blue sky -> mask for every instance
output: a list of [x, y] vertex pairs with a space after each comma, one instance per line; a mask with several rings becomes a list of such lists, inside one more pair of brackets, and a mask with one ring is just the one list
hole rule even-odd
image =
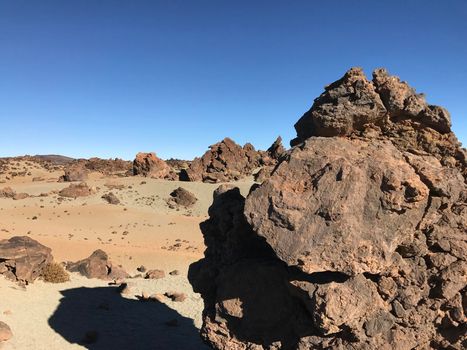
[[78, 157], [120, 157], [131, 160], [138, 151], [154, 151], [164, 158], [175, 157], [189, 159], [202, 154], [209, 145], [228, 135], [239, 143], [252, 142], [256, 147], [266, 149], [279, 134], [287, 142], [296, 135], [292, 124], [310, 107], [325, 85], [339, 78], [350, 66], [362, 66], [369, 77], [374, 68], [384, 66], [426, 95], [429, 103], [442, 105], [451, 112], [454, 130], [465, 146], [467, 138], [467, 1], [457, 1], [277, 1], [167, 0], [163, 1], [49, 0], [0, 0], [0, 156], [55, 153]]

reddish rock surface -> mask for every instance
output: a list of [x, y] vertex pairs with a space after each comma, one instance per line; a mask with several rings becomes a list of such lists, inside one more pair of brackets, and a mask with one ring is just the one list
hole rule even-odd
[[367, 80], [362, 71], [354, 67], [343, 78], [330, 85], [295, 126], [297, 133], [292, 149], [282, 154], [269, 179], [253, 187], [245, 200], [238, 190], [225, 186], [218, 189], [209, 212], [209, 219], [201, 224], [206, 246], [205, 258], [190, 266], [189, 277], [195, 291], [201, 293], [205, 303], [201, 336], [215, 349], [464, 349], [467, 345], [467, 252], [467, 199], [465, 153], [450, 129], [449, 113], [440, 107], [428, 105], [422, 95], [384, 70], [375, 70], [372, 81]]
[[229, 138], [222, 139], [222, 141], [210, 146], [208, 151], [200, 158], [195, 158], [191, 163], [188, 169], [182, 169], [180, 175], [180, 179], [186, 181], [200, 181], [212, 183], [224, 182], [241, 179], [252, 174], [252, 171], [260, 165], [260, 154], [251, 144], [247, 143], [242, 147]]
[[138, 153], [133, 163], [133, 175], [141, 175], [147, 177], [162, 179], [173, 179], [176, 177], [174, 172], [171, 168], [166, 162], [161, 159], [157, 157], [155, 153]]
[[1, 321], [0, 322], [0, 344], [3, 342], [8, 341], [13, 335], [13, 334], [9, 326], [5, 323]]
[[39, 276], [45, 266], [53, 261], [51, 249], [26, 236], [16, 236], [9, 239], [0, 240], [0, 273], [11, 280], [26, 284], [31, 283]]

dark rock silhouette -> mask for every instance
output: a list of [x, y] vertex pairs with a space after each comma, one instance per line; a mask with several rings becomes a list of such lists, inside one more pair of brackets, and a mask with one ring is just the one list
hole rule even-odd
[[205, 258], [190, 266], [189, 277], [195, 291], [201, 293], [205, 302], [202, 337], [216, 349], [413, 349], [417, 348], [462, 349], [467, 347], [467, 200], [465, 152], [450, 129], [449, 113], [441, 107], [427, 105], [423, 95], [381, 69], [374, 72], [372, 81], [367, 80], [361, 69], [352, 68], [343, 78], [328, 86], [309, 111], [296, 123], [297, 137], [292, 143], [292, 149], [283, 153], [267, 179], [260, 185], [254, 185], [245, 200], [238, 190], [223, 186], [217, 190], [207, 220], [200, 225], [206, 244]]
[[208, 349], [202, 342], [192, 320], [184, 317], [164, 304], [155, 300], [146, 302], [125, 298], [120, 295], [117, 287], [110, 287], [88, 288], [83, 287], [61, 291], [63, 296], [58, 307], [48, 322], [53, 329], [70, 343], [79, 344], [88, 349], [95, 350], [113, 349], [118, 350], [134, 349], [143, 350], [166, 350], [170, 349], [191, 350], [204, 350]]

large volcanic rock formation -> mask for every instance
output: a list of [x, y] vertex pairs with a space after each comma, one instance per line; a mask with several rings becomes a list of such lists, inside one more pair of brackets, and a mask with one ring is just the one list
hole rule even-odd
[[195, 158], [191, 163], [188, 169], [182, 169], [180, 175], [180, 179], [184, 181], [200, 181], [212, 183], [225, 182], [234, 180], [238, 180], [246, 176], [251, 175], [253, 170], [259, 166], [260, 154], [255, 150], [254, 146], [248, 143], [242, 147], [229, 138], [224, 138], [223, 140], [209, 147], [210, 149], [200, 158]]
[[467, 221], [466, 154], [451, 131], [449, 113], [441, 107], [428, 105], [422, 95], [384, 70], [376, 70], [370, 82], [360, 69], [352, 68], [343, 78], [328, 86], [312, 107], [296, 124], [297, 137], [267, 180], [253, 187], [245, 199], [237, 189], [221, 186], [216, 192], [209, 219], [201, 224], [206, 244], [205, 258], [190, 266], [189, 277], [195, 291], [201, 293], [205, 303], [201, 336], [215, 349], [462, 349], [467, 347]]
[[280, 135], [267, 151], [256, 150], [252, 144], [247, 143], [242, 147], [229, 138], [225, 138], [221, 141], [209, 147], [210, 149], [200, 158], [195, 158], [190, 164], [188, 168], [181, 169], [180, 178], [183, 181], [201, 181], [211, 183], [227, 182], [241, 179], [252, 175], [260, 166], [263, 173], [267, 173], [266, 178], [280, 158], [285, 152]]

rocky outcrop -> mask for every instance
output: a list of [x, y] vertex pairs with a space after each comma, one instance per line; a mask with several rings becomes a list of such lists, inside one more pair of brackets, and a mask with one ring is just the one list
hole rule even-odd
[[465, 155], [450, 128], [449, 115], [444, 109], [426, 104], [425, 100], [404, 82], [382, 70], [375, 71], [373, 81], [367, 80], [360, 69], [351, 69], [343, 78], [327, 87], [325, 92], [315, 100], [313, 107], [295, 125], [298, 135], [289, 151], [283, 153], [269, 178], [260, 185], [254, 185], [245, 199], [237, 189], [222, 187], [217, 190], [207, 220], [201, 224], [206, 246], [205, 258], [190, 266], [189, 277], [195, 291], [201, 293], [205, 303], [201, 336], [215, 349], [412, 349], [416, 348], [463, 349], [467, 344], [467, 199]]
[[12, 188], [8, 187], [4, 187], [3, 189], [0, 189], [0, 198], [9, 198], [15, 200], [19, 200], [24, 199], [29, 197], [29, 194], [25, 193], [16, 193]]
[[113, 175], [122, 173], [126, 173], [132, 170], [132, 162], [124, 160], [118, 158], [112, 159], [103, 159], [94, 157], [84, 161], [84, 165], [86, 169], [104, 174], [105, 175]]
[[106, 280], [115, 279], [119, 279], [129, 277], [129, 276], [121, 267], [116, 265], [111, 262], [107, 254], [103, 250], [98, 249], [92, 253], [89, 257], [79, 261], [75, 262], [71, 262], [66, 265], [66, 269], [71, 272], [77, 272], [84, 276], [88, 278], [94, 278]]
[[155, 153], [138, 153], [133, 163], [133, 175], [138, 175], [160, 179], [175, 179], [176, 175], [169, 165], [161, 159], [157, 157]]
[[221, 141], [209, 147], [210, 149], [200, 158], [195, 158], [191, 163], [188, 169], [182, 169], [180, 173], [180, 179], [183, 181], [201, 181], [211, 183], [225, 182], [240, 179], [251, 175], [253, 170], [259, 166], [260, 155], [251, 144], [247, 143], [242, 147], [229, 138], [226, 138]]
[[82, 162], [77, 162], [79, 163], [73, 163], [65, 168], [64, 173], [59, 179], [59, 182], [70, 182], [83, 181], [87, 180], [89, 172], [89, 171]]
[[297, 136], [290, 144], [295, 145], [313, 136], [361, 136], [367, 138], [388, 138], [399, 150], [413, 153], [424, 152], [433, 155], [447, 165], [453, 163], [465, 168], [466, 164], [466, 152], [460, 148], [460, 144], [451, 129], [451, 122], [449, 112], [441, 107], [427, 104], [424, 94], [419, 94], [405, 82], [400, 81], [398, 77], [390, 76], [386, 70], [378, 69], [374, 71], [372, 81], [368, 80], [360, 68], [352, 68], [339, 80], [326, 87], [325, 92], [318, 97], [309, 111], [305, 113], [295, 125]]
[[42, 270], [45, 266], [53, 261], [51, 249], [26, 236], [16, 236], [9, 239], [0, 240], [0, 274], [11, 280], [26, 284], [32, 283], [41, 274]]

